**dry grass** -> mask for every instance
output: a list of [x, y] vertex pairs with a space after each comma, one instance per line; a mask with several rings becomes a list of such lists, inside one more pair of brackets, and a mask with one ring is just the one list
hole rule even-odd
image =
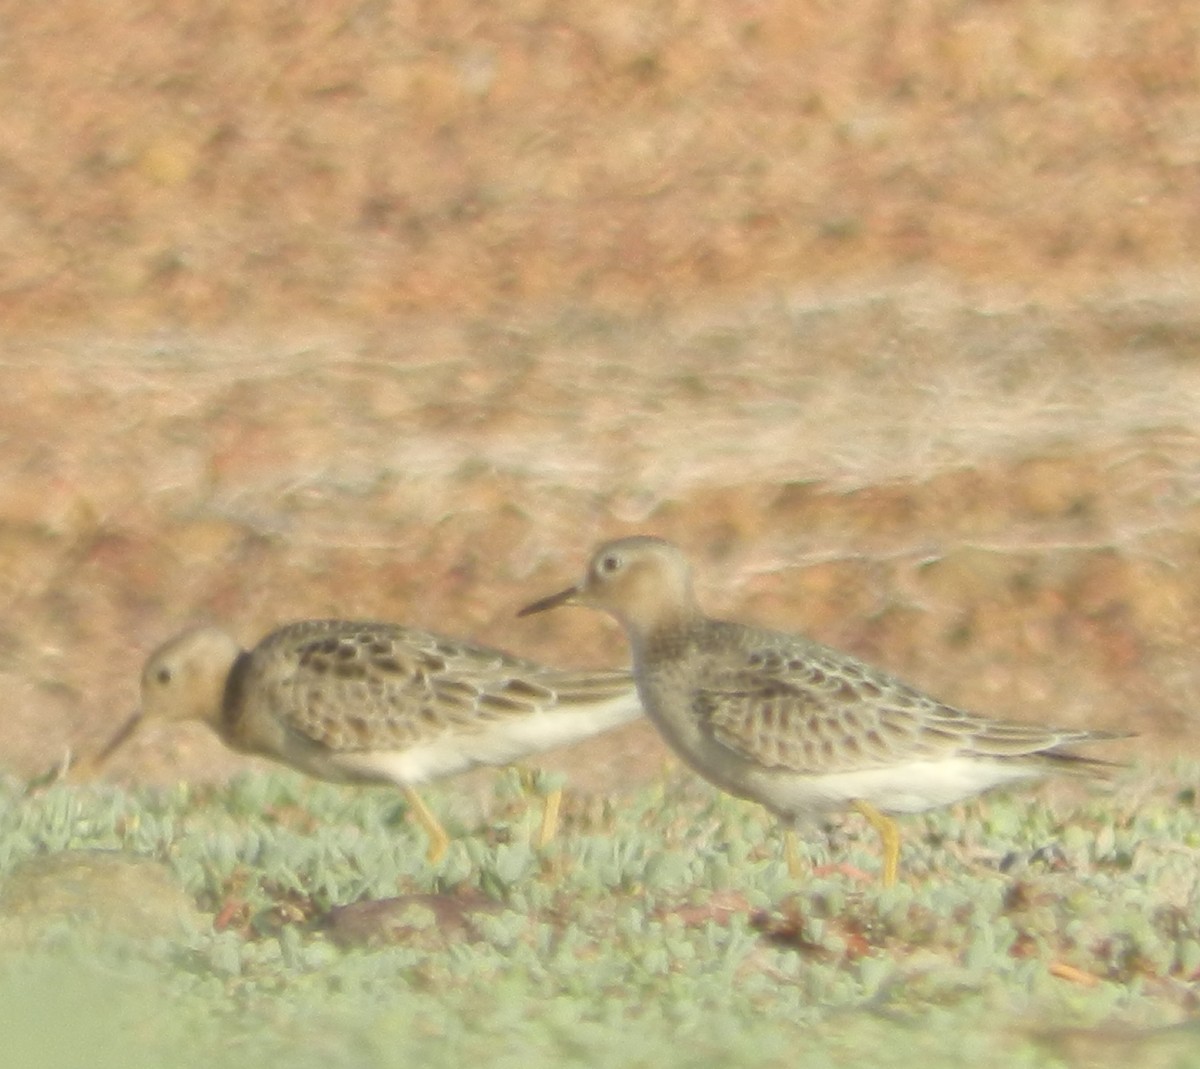
[[[806, 631], [890, 666], [947, 698], [999, 714], [1144, 730], [1147, 753], [1193, 738], [1200, 683], [1194, 659], [1200, 585], [1194, 582], [1197, 381], [1185, 344], [1152, 333], [1181, 309], [1129, 303], [1098, 310], [1084, 339], [1074, 313], [980, 312], [906, 290], [816, 308], [753, 308], [650, 318], [558, 316], [476, 324], [474, 332], [431, 324], [382, 343], [329, 334], [292, 343], [239, 336], [12, 346], [3, 377], [11, 476], [0, 489], [5, 544], [0, 547], [0, 585], [11, 608], [1, 666], [15, 694], [9, 766], [29, 775], [70, 747], [93, 747], [130, 705], [141, 655], [174, 629], [201, 616], [227, 621], [249, 642], [283, 619], [326, 615], [398, 618], [564, 661], [613, 664], [626, 656], [615, 629], [585, 614], [516, 624], [514, 608], [573, 577], [593, 539], [625, 531], [652, 530], [683, 542], [697, 561], [705, 600], [715, 611]], [[151, 741], [140, 757], [174, 744], [159, 775], [227, 768], [220, 753], [187, 733]], [[618, 779], [642, 780], [663, 758], [635, 729], [617, 749]]]

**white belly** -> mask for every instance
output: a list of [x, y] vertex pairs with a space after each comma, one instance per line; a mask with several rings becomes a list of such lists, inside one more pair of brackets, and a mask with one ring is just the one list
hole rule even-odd
[[753, 788], [759, 799], [780, 814], [797, 814], [843, 807], [854, 801], [865, 801], [886, 813], [912, 813], [951, 804], [1006, 784], [1039, 778], [1043, 774], [1037, 767], [1019, 762], [960, 757], [909, 761], [892, 767], [821, 775], [806, 775], [762, 772], [755, 775]]
[[342, 753], [337, 755], [336, 764], [355, 775], [370, 779], [390, 781], [399, 785], [413, 785], [456, 774], [481, 765], [500, 766], [510, 764], [527, 756], [574, 743], [637, 718], [642, 712], [641, 702], [631, 689], [628, 694], [604, 703], [566, 712], [561, 709], [508, 718], [469, 732], [447, 732], [430, 740], [402, 750]]

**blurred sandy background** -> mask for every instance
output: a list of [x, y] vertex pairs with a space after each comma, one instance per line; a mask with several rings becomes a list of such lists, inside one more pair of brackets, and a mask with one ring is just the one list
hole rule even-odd
[[[626, 658], [616, 627], [583, 611], [516, 621], [517, 607], [574, 579], [596, 539], [639, 530], [677, 539], [691, 552], [710, 611], [808, 632], [877, 662], [948, 699], [991, 714], [1143, 731], [1123, 755], [1193, 754], [1200, 731], [1200, 442], [1200, 9], [1161, 0], [954, 0], [807, 2], [404, 2], [83, 4], [7, 4], [0, 39], [0, 680], [5, 701], [0, 769], [26, 776], [98, 745], [133, 706], [143, 654], [186, 623], [219, 619], [250, 644], [279, 622], [317, 615], [370, 616], [421, 624], [549, 660], [606, 666]], [[151, 731], [106, 773], [123, 781], [221, 776], [243, 765], [197, 727]], [[558, 760], [583, 790], [636, 781], [658, 769], [664, 751], [640, 724]]]

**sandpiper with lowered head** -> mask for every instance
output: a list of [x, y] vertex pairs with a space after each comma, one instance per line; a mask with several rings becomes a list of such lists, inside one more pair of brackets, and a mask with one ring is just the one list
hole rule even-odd
[[[529, 755], [576, 742], [635, 719], [642, 711], [631, 676], [627, 671], [576, 671], [555, 669], [487, 647], [389, 623], [314, 619], [282, 626], [248, 651], [219, 627], [201, 627], [184, 632], [149, 655], [141, 678], [141, 706], [92, 763], [101, 766], [147, 719], [198, 720], [209, 724], [231, 749], [273, 759], [321, 779], [346, 783], [390, 783], [403, 787], [412, 810], [429, 837], [429, 860], [439, 861], [449, 844], [447, 833], [414, 790], [415, 785], [484, 765], [507, 765]], [[560, 791], [548, 797], [539, 839], [544, 845], [555, 833]]]

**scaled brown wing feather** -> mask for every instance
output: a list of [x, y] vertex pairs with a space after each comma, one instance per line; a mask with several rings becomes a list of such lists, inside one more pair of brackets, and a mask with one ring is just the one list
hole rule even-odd
[[693, 711], [718, 743], [761, 766], [804, 774], [818, 774], [883, 767], [899, 760], [919, 760], [965, 754], [1003, 758], [1047, 753], [1055, 759], [1057, 746], [1107, 736], [1101, 733], [1048, 729], [1031, 725], [987, 720], [940, 703], [904, 683], [852, 659], [831, 656], [820, 646], [803, 656], [789, 657], [779, 650], [747, 651], [743, 664], [710, 668], [693, 694]]
[[265, 690], [274, 696], [276, 716], [291, 731], [334, 752], [410, 747], [450, 731], [457, 733], [479, 731], [508, 716], [528, 714], [554, 697], [552, 692], [528, 680], [536, 665], [484, 647], [469, 647], [423, 632], [392, 625], [314, 621], [298, 627], [290, 643], [280, 645], [276, 659], [265, 648], [261, 670]]

